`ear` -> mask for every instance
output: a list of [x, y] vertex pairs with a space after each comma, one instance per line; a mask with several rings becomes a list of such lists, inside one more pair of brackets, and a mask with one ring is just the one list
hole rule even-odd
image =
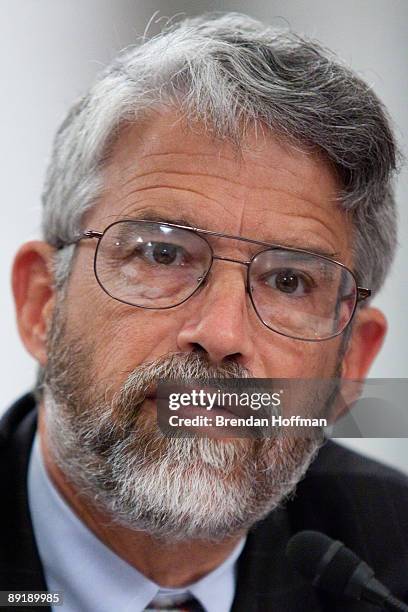
[[31, 241], [21, 246], [15, 258], [12, 273], [12, 284], [15, 303], [17, 323], [20, 336], [28, 352], [44, 367], [46, 361], [46, 335], [48, 326], [50, 322], [54, 304], [54, 296], [52, 266], [52, 256], [56, 249], [41, 241]]
[[347, 350], [343, 360], [342, 369], [342, 378], [363, 380], [366, 376], [383, 343], [387, 329], [387, 323], [385, 317], [381, 311], [376, 308], [370, 307], [364, 307], [358, 311]]
[[342, 362], [342, 379], [352, 381], [352, 383], [342, 383], [341, 391], [333, 405], [330, 418], [333, 423], [347, 413], [361, 394], [363, 382], [372, 364], [382, 345], [387, 329], [387, 322], [382, 312], [375, 308], [365, 307], [357, 312], [347, 350]]

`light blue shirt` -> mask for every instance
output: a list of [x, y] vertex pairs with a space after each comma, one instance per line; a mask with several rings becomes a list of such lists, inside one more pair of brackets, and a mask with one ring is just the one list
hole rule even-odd
[[63, 606], [54, 607], [53, 612], [113, 612], [142, 612], [155, 596], [167, 593], [176, 595], [187, 591], [197, 599], [207, 612], [229, 612], [234, 597], [236, 580], [236, 562], [245, 544], [245, 537], [240, 541], [231, 554], [220, 566], [190, 586], [179, 589], [163, 589], [123, 560], [97, 538], [77, 516], [60, 494], [52, 482], [45, 468], [37, 433], [31, 453], [28, 476], [28, 500], [35, 536], [49, 591], [63, 591]]

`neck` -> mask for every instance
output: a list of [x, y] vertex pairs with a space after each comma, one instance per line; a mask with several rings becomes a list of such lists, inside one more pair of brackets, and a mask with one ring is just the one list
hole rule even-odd
[[230, 554], [245, 533], [241, 533], [236, 536], [217, 543], [201, 540], [192, 540], [169, 542], [157, 539], [145, 532], [129, 529], [113, 523], [110, 517], [93, 506], [91, 501], [81, 495], [53, 460], [47, 441], [42, 409], [40, 410], [39, 421], [39, 431], [42, 454], [48, 475], [59, 492], [71, 508], [85, 525], [107, 546], [120, 557], [148, 578], [162, 587], [175, 588], [191, 584], [207, 574], [220, 565]]

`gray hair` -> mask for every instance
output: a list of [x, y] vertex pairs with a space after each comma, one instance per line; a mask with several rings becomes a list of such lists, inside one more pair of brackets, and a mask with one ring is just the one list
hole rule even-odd
[[[178, 108], [190, 125], [198, 123], [217, 138], [231, 141], [240, 149], [249, 127], [262, 126], [303, 150], [322, 152], [340, 180], [339, 204], [351, 215], [354, 230], [353, 253], [359, 283], [371, 288], [374, 294], [381, 287], [393, 258], [396, 242], [396, 212], [391, 181], [396, 167], [396, 145], [385, 109], [370, 87], [321, 45], [288, 31], [278, 30], [244, 15], [229, 13], [224, 15], [210, 14], [166, 26], [160, 34], [141, 45], [126, 49], [104, 72], [86, 95], [74, 105], [57, 133], [43, 195], [43, 232], [45, 240], [58, 247], [72, 241], [79, 233], [84, 212], [94, 205], [103, 190], [102, 170], [109, 157], [109, 152], [124, 123], [138, 121], [153, 109], [165, 106]], [[68, 276], [74, 247], [59, 250], [56, 267], [56, 285], [61, 287]]]

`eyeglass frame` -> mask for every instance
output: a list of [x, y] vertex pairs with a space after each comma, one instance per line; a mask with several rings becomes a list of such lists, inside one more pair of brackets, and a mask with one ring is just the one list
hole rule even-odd
[[[355, 273], [344, 264], [327, 256], [309, 250], [272, 243], [265, 242], [252, 239], [199, 228], [165, 221], [126, 218], [111, 222], [102, 232], [91, 229], [86, 230], [75, 239], [69, 242], [65, 242], [56, 248], [60, 249], [78, 243], [82, 240], [97, 238], [98, 242], [95, 250], [93, 266], [95, 277], [102, 290], [113, 299], [131, 306], [148, 310], [165, 310], [177, 307], [189, 300], [205, 283], [209, 276], [214, 260], [224, 261], [243, 265], [247, 267], [246, 280], [246, 290], [259, 320], [268, 329], [286, 337], [307, 342], [319, 342], [332, 339], [343, 333], [350, 324], [355, 314], [358, 304], [371, 296], [371, 289], [359, 286]], [[98, 251], [103, 237], [113, 226], [124, 222], [157, 224], [172, 228], [187, 230], [199, 236], [207, 244], [211, 254], [211, 262], [207, 271], [197, 286], [190, 295], [175, 305], [160, 307], [140, 306], [113, 296], [104, 286], [98, 276], [96, 263]], [[303, 338], [286, 334], [267, 325], [260, 315], [255, 304], [249, 282], [250, 267], [256, 257], [265, 251], [279, 249], [297, 253], [304, 253], [336, 264], [351, 274], [356, 286], [356, 296], [354, 306], [348, 322], [340, 331], [326, 338]], [[249, 261], [244, 261], [215, 255], [211, 244], [204, 236], [232, 239], [267, 248], [254, 253]]]

